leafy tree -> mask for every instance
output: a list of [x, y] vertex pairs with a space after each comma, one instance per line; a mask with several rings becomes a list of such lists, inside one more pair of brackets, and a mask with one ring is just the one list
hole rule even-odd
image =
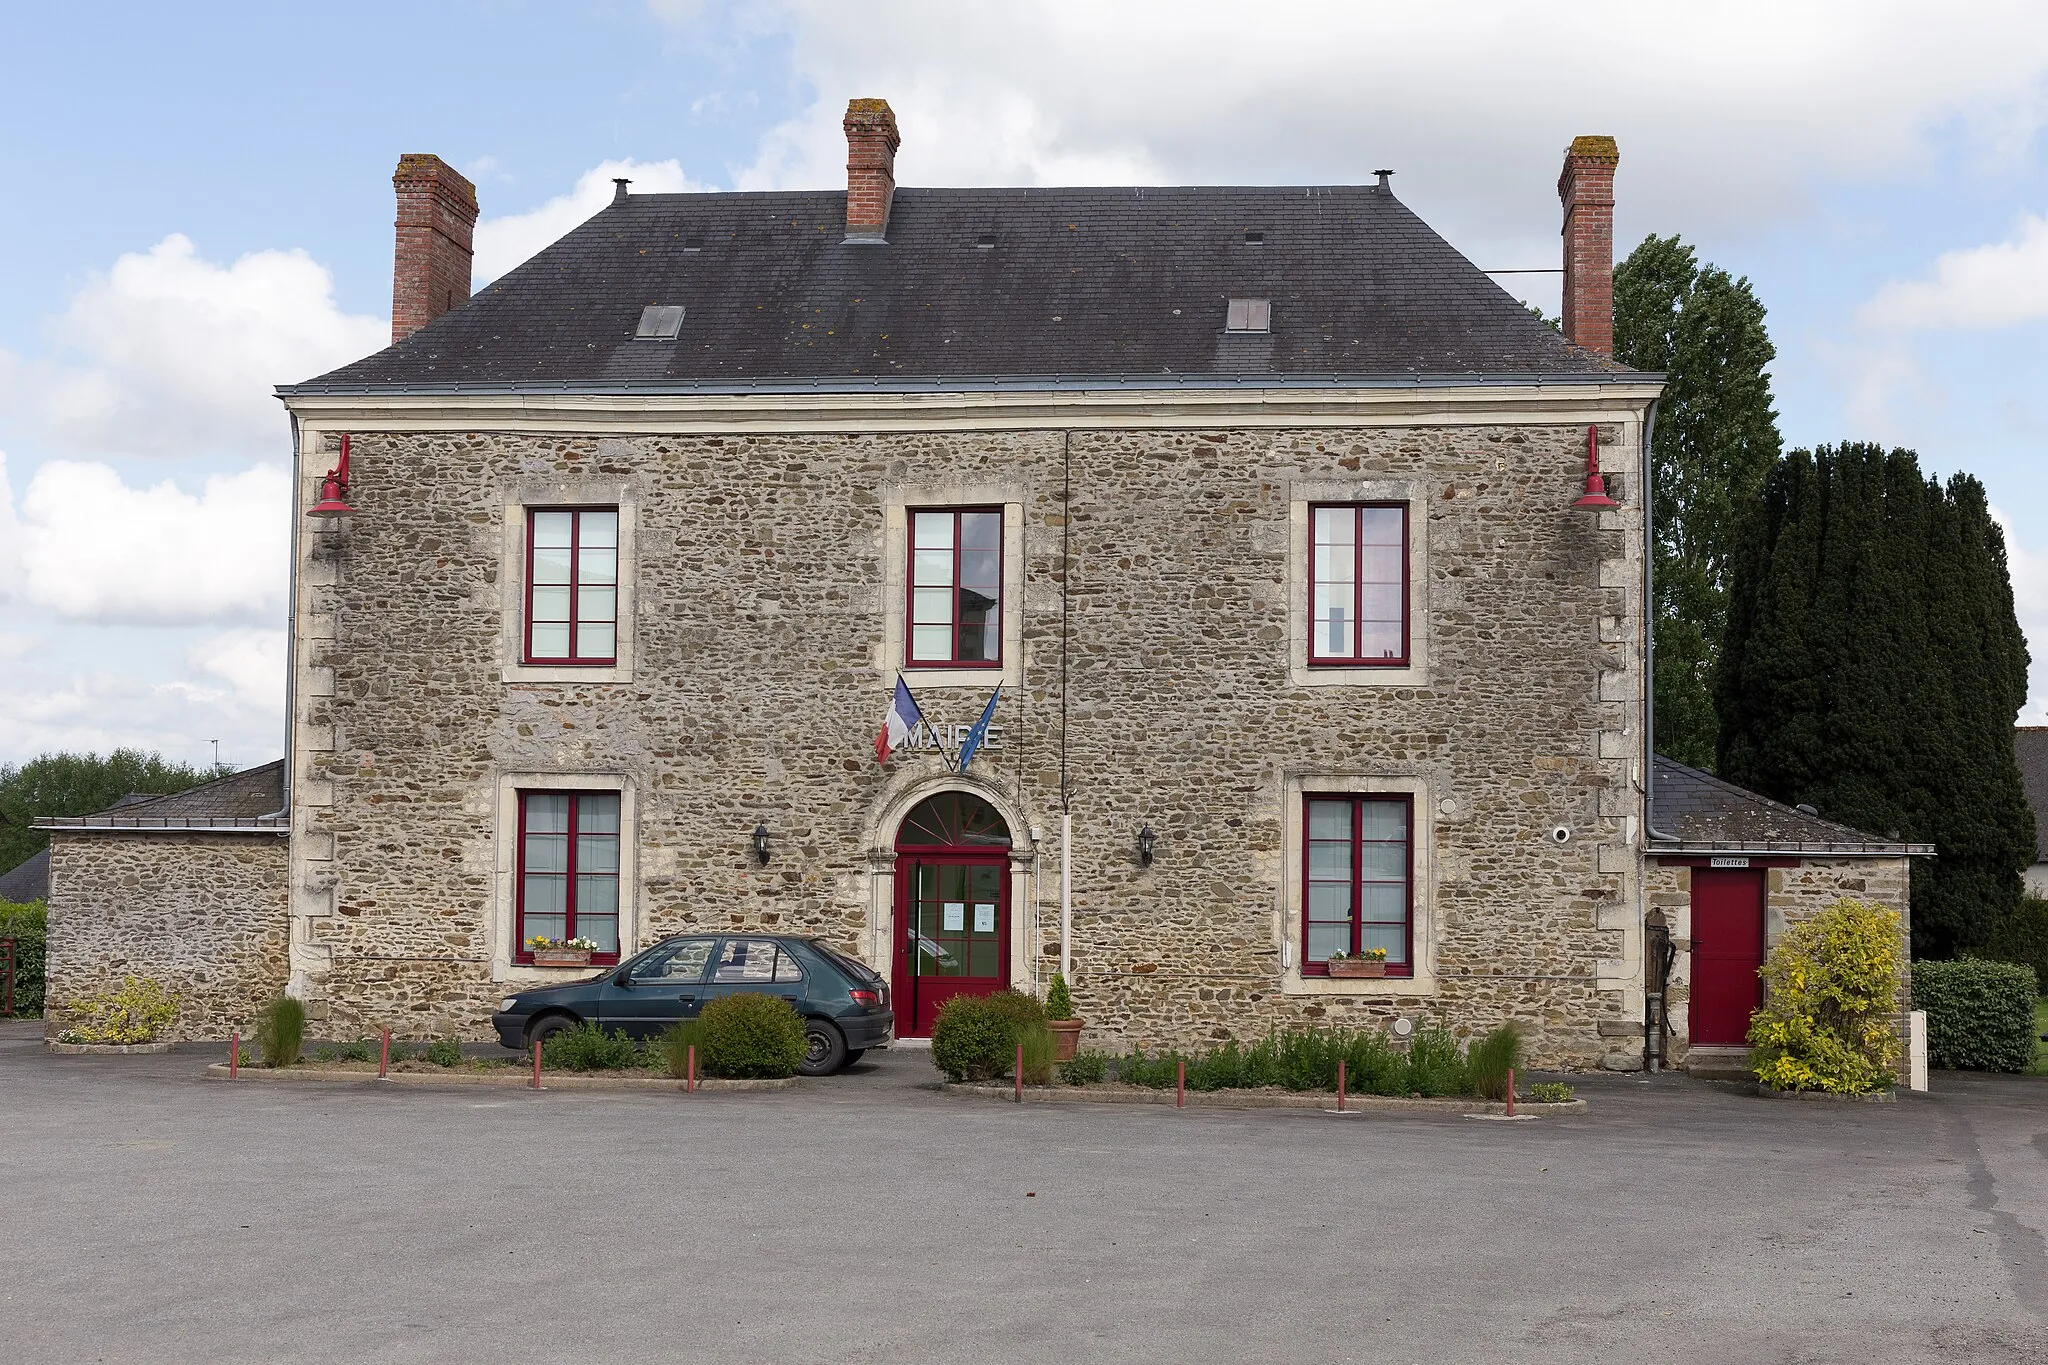
[[1776, 354], [1765, 327], [1765, 311], [1748, 282], [1696, 261], [1694, 251], [1679, 239], [1650, 236], [1616, 269], [1614, 281], [1616, 358], [1634, 367], [1668, 374], [1652, 444], [1654, 525], [1655, 737], [1657, 751], [1689, 764], [1710, 769], [1715, 762], [1717, 718], [1713, 698], [1713, 679], [1725, 624], [1729, 573], [1744, 516], [1781, 449], [1767, 367]]
[[129, 793], [171, 794], [232, 771], [204, 769], [163, 759], [160, 754], [120, 748], [109, 755], [50, 753], [22, 765], [0, 765], [0, 871], [15, 867], [48, 845], [48, 834], [30, 828], [34, 820], [45, 817], [84, 815], [107, 809]]
[[2020, 895], [2022, 871], [2034, 855], [2034, 828], [2012, 747], [2012, 728], [2026, 692], [2027, 648], [2015, 617], [2003, 539], [1976, 478], [1958, 473], [1944, 485], [1923, 476], [1913, 452], [1849, 444], [1791, 453], [1768, 476], [1732, 576], [1718, 687], [1719, 772], [1733, 781], [1788, 803], [1811, 803], [1826, 817], [1881, 836], [1935, 844], [1938, 857], [1913, 868], [1912, 927], [1915, 955], [1940, 958], [1981, 946]]

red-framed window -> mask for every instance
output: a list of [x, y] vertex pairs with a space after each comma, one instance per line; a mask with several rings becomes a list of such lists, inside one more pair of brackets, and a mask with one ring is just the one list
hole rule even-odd
[[1406, 795], [1358, 796], [1317, 793], [1304, 796], [1304, 927], [1302, 964], [1304, 975], [1328, 975], [1328, 960], [1337, 953], [1354, 954], [1376, 948], [1385, 949], [1387, 976], [1413, 975], [1412, 930], [1412, 798]]
[[996, 667], [1001, 663], [1003, 524], [1001, 508], [918, 509], [910, 511], [910, 562], [906, 664], [911, 667]]
[[1409, 660], [1408, 506], [1402, 503], [1312, 504], [1311, 508], [1310, 661], [1311, 665], [1404, 666]]
[[617, 662], [619, 513], [616, 508], [530, 509], [528, 519], [525, 661], [530, 664], [609, 665]]
[[619, 956], [621, 797], [618, 792], [563, 792], [521, 791], [517, 880], [517, 962], [532, 962], [531, 939], [539, 935], [556, 941], [584, 937], [596, 942], [592, 962], [615, 963]]

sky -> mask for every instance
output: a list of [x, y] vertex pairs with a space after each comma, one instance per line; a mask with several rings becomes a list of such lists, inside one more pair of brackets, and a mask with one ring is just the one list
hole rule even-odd
[[[1978, 475], [2006, 526], [2020, 616], [2037, 656], [2024, 723], [2048, 718], [2048, 397], [2037, 383], [2048, 346], [2048, 6], [2018, 2], [1522, 3], [1127, 0], [1105, 3], [713, 3], [709, 0], [416, 0], [321, 6], [203, 3], [9, 7], [0, 22], [0, 175], [14, 202], [0, 217], [0, 764], [51, 751], [139, 747], [191, 762], [261, 763], [282, 754], [290, 496], [288, 420], [270, 391], [378, 349], [389, 337], [393, 171], [401, 152], [436, 152], [478, 183], [477, 283], [503, 272], [602, 206], [619, 174], [641, 191], [841, 187], [845, 100], [887, 97], [903, 131], [897, 176], [904, 185], [1358, 183], [1391, 166], [1398, 195], [1485, 269], [1555, 266], [1561, 152], [1578, 133], [1618, 138], [1617, 249], [1673, 232], [1758, 290], [1779, 352], [1772, 378], [1788, 447], [1861, 439], [1915, 448], [1929, 472]], [[1502, 283], [1555, 314], [1556, 276], [1520, 273]]]

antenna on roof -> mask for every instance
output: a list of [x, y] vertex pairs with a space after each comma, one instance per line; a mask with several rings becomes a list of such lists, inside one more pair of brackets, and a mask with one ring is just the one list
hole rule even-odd
[[1390, 180], [1395, 171], [1389, 169], [1379, 169], [1374, 172], [1378, 179], [1378, 188], [1383, 191], [1390, 191]]
[[615, 178], [612, 179], [615, 186], [615, 193], [613, 203], [623, 202], [628, 196], [628, 186], [633, 182], [628, 178]]

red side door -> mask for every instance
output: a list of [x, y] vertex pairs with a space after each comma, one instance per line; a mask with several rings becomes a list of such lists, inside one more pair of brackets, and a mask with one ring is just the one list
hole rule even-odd
[[1764, 958], [1766, 872], [1762, 869], [1725, 869], [1693, 868], [1691, 875], [1691, 915], [1690, 1044], [1698, 1046], [1737, 1046], [1746, 1044], [1751, 1014], [1762, 1001], [1762, 983], [1758, 973]]
[[900, 1037], [928, 1037], [940, 1006], [957, 994], [992, 994], [1008, 983], [1008, 855], [900, 852], [896, 872], [896, 939], [892, 1001]]

